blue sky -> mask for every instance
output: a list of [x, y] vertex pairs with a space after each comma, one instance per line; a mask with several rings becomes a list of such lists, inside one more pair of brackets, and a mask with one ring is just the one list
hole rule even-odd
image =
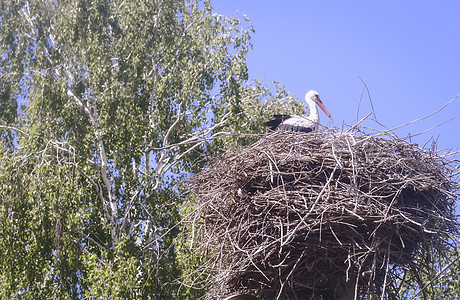
[[[249, 75], [266, 83], [277, 81], [296, 97], [302, 99], [309, 89], [317, 90], [335, 121], [328, 121], [325, 115], [321, 114], [322, 123], [334, 127], [340, 127], [342, 123], [355, 124], [357, 116], [357, 109], [363, 86], [361, 79], [367, 84], [378, 121], [389, 127], [397, 126], [432, 113], [460, 93], [460, 1], [273, 1], [251, 0], [212, 0], [214, 12], [240, 18], [243, 14], [248, 16], [255, 32], [252, 36], [253, 49], [248, 56]], [[438, 148], [460, 149], [460, 116], [427, 133], [413, 139], [422, 145], [433, 137], [438, 139]], [[397, 131], [398, 136], [419, 133], [460, 114], [460, 97], [441, 112], [432, 117]], [[372, 110], [366, 92], [361, 102], [360, 118]]]

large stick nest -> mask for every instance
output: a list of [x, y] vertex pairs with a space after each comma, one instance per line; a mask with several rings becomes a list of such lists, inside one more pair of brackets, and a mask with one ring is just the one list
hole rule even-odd
[[442, 251], [442, 245], [457, 228], [454, 205], [457, 198], [458, 184], [451, 176], [452, 168], [448, 161], [432, 151], [425, 151], [412, 144], [391, 136], [358, 134], [333, 130], [308, 133], [278, 132], [267, 134], [247, 149], [227, 153], [193, 178], [190, 184], [193, 211], [186, 220], [189, 237], [202, 262], [196, 274], [206, 275], [206, 283], [212, 287], [207, 297], [214, 299], [235, 291], [243, 291], [254, 293], [263, 299], [294, 299], [317, 295], [325, 298], [337, 296], [339, 289], [351, 289], [358, 294], [395, 295], [404, 272], [411, 272], [416, 277], [427, 268], [428, 254], [433, 250]]

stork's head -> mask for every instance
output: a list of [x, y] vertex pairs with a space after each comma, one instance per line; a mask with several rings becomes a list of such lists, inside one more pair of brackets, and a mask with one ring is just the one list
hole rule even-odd
[[306, 93], [305, 98], [308, 103], [310, 100], [317, 104], [330, 119], [332, 119], [331, 115], [329, 113], [321, 100], [319, 95], [318, 92], [314, 91], [315, 90], [311, 90]]

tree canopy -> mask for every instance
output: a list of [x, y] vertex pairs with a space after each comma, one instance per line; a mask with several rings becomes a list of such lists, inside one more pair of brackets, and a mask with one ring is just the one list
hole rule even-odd
[[299, 112], [305, 109], [280, 87], [274, 94], [257, 82], [248, 85], [249, 76], [245, 56], [251, 47], [250, 36], [252, 29], [247, 22], [213, 13], [209, 1], [156, 0], [146, 1], [102, 1], [98, 0], [46, 1], [4, 0], [0, 7], [0, 190], [2, 201], [0, 208], [0, 298], [12, 297], [68, 299], [94, 296], [99, 297], [177, 299], [177, 288], [173, 282], [180, 274], [173, 243], [178, 230], [181, 181], [202, 166], [206, 157], [227, 147], [250, 142], [250, 137], [238, 137], [233, 134], [261, 132], [263, 119], [272, 111], [287, 112], [294, 110], [289, 103]]
[[245, 56], [251, 48], [252, 28], [246, 18], [236, 19], [214, 13], [209, 0], [118, 0], [112, 1], [90, 0], [41, 1], [3, 0], [0, 6], [0, 208], [0, 298], [63, 299], [97, 298], [174, 299], [194, 299], [202, 292], [178, 288], [177, 278], [194, 262], [178, 253], [174, 242], [179, 230], [180, 213], [187, 209], [181, 186], [187, 178], [205, 165], [208, 157], [217, 155], [228, 148], [247, 145], [253, 141], [251, 134], [264, 132], [263, 122], [274, 113], [303, 113], [306, 108], [279, 85], [270, 90], [256, 80], [251, 82]]

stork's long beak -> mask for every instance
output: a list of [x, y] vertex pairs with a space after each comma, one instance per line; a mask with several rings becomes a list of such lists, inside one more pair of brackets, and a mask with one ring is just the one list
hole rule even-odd
[[323, 103], [319, 97], [318, 95], [317, 99], [317, 103], [319, 106], [328, 117], [332, 120], [332, 118], [328, 111], [327, 110]]

